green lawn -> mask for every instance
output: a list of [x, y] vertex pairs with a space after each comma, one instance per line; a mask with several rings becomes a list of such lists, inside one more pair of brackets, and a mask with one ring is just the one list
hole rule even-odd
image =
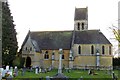
[[[88, 75], [88, 70], [84, 71], [86, 70], [71, 70], [70, 73], [69, 73], [64, 70], [63, 73], [64, 75], [70, 78], [81, 78], [79, 77], [88, 78], [112, 78], [112, 77], [109, 73], [108, 75], [108, 71], [104, 70], [99, 70], [101, 71], [94, 70], [94, 71], [96, 75]], [[41, 78], [41, 77], [45, 78], [46, 76], [50, 76], [51, 77], [55, 75], [56, 73], [57, 75], [57, 70], [52, 70], [52, 71], [45, 73], [43, 73], [35, 74], [34, 70], [33, 72], [26, 71], [24, 76], [21, 75], [21, 71], [19, 71], [19, 75], [13, 79], [24, 78]], [[118, 76], [118, 71], [116, 70], [114, 71], [116, 76]]]

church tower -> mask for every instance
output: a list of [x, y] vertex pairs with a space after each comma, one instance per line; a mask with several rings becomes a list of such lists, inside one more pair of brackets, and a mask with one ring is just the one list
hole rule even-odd
[[75, 12], [74, 21], [74, 30], [77, 31], [88, 30], [88, 8], [87, 7], [85, 8], [75, 8]]

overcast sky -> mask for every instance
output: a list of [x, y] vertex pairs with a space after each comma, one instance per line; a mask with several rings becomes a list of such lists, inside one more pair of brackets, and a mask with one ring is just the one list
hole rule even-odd
[[15, 27], [18, 34], [17, 35], [18, 43], [19, 47], [20, 47], [27, 34], [29, 29], [32, 31], [48, 31], [53, 30], [51, 31], [58, 30], [73, 30], [74, 28], [74, 13], [75, 7], [88, 7], [88, 28], [91, 29], [100, 29], [107, 38], [113, 43], [115, 41], [109, 38], [113, 38], [113, 34], [112, 36], [110, 29], [108, 28], [113, 26], [111, 25], [113, 25], [117, 26], [118, 22], [118, 1], [120, 1], [120, 0], [8, 0], [13, 18], [15, 22], [13, 23], [17, 26]]

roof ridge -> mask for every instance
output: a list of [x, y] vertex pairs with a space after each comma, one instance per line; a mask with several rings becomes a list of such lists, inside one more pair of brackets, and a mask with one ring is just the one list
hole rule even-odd
[[91, 30], [86, 30], [76, 31], [74, 32], [79, 32], [90, 31], [100, 31], [100, 29], [89, 29]]
[[30, 31], [33, 32], [69, 32], [74, 30], [62, 30], [60, 31]]
[[75, 7], [75, 9], [87, 9], [87, 7]]
[[87, 31], [100, 31], [100, 29], [90, 29]]

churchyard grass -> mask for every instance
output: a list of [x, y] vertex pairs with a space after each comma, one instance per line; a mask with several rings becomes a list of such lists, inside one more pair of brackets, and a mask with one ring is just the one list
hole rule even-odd
[[[88, 70], [72, 70], [68, 73], [65, 69], [63, 72], [64, 75], [70, 78], [81, 78], [79, 77], [86, 78], [112, 78], [111, 74], [109, 74], [107, 70], [99, 70], [101, 71], [94, 70], [95, 74], [96, 75], [88, 75]], [[55, 70], [53, 70], [49, 72], [43, 73], [41, 73], [35, 74], [35, 71], [29, 72], [31, 71], [26, 71], [24, 75], [22, 77], [21, 72], [19, 69], [19, 75], [14, 78], [14, 79], [25, 78], [45, 78], [46, 76], [50, 76], [51, 77], [55, 75], [56, 73], [57, 75], [57, 69]], [[118, 76], [118, 70], [116, 70], [114, 71], [116, 76]]]

